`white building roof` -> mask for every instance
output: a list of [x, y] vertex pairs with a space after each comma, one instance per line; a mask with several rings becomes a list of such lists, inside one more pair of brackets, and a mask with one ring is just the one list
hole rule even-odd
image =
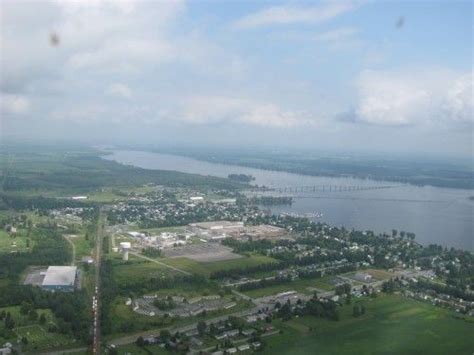
[[44, 286], [73, 286], [75, 281], [76, 276], [77, 268], [76, 266], [49, 266], [42, 284]]

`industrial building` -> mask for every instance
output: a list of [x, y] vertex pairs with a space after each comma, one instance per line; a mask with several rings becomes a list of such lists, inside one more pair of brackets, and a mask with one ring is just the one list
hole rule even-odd
[[236, 221], [238, 222], [227, 221], [223, 221], [203, 222], [190, 224], [191, 227], [194, 227], [203, 230], [211, 231], [235, 229], [242, 229], [244, 226], [243, 222]]
[[51, 291], [74, 291], [76, 286], [77, 278], [77, 266], [49, 266], [44, 276], [41, 286], [43, 289]]

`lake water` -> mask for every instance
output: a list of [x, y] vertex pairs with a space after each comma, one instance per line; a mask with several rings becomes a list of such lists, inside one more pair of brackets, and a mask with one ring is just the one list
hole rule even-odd
[[329, 185], [341, 187], [356, 186], [367, 188], [390, 185], [394, 188], [350, 191], [323, 191], [307, 193], [294, 198], [291, 206], [270, 207], [273, 213], [296, 213], [300, 214], [320, 212], [324, 215], [316, 220], [337, 226], [343, 226], [349, 229], [369, 230], [391, 233], [392, 229], [402, 230], [415, 233], [417, 241], [423, 244], [435, 243], [446, 246], [474, 251], [474, 201], [467, 199], [474, 194], [474, 190], [440, 188], [427, 186], [423, 187], [387, 182], [348, 178], [318, 177], [207, 162], [180, 156], [139, 151], [126, 151], [120, 150], [104, 157], [106, 159], [143, 168], [169, 170], [222, 177], [235, 173], [250, 174], [255, 177], [254, 184], [263, 185], [270, 187], [313, 186]]

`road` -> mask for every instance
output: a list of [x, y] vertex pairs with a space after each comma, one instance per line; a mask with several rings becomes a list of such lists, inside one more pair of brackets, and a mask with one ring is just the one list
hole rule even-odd
[[95, 285], [94, 294], [92, 298], [93, 324], [92, 323], [93, 335], [93, 341], [92, 348], [93, 354], [100, 354], [100, 289], [101, 285], [100, 278], [101, 258], [102, 254], [102, 246], [104, 230], [104, 226], [105, 222], [104, 217], [102, 210], [100, 210], [99, 215], [97, 226], [96, 242], [95, 253]]
[[68, 236], [64, 236], [64, 237], [68, 242], [71, 246], [72, 250], [72, 255], [71, 266], [73, 266], [75, 265], [76, 255], [76, 250], [75, 245], [72, 240]]
[[[134, 343], [139, 336], [145, 337], [150, 336], [157, 336], [161, 330], [166, 329], [173, 333], [178, 331], [181, 333], [189, 331], [197, 327], [197, 322], [195, 322], [184, 326], [164, 328], [157, 330], [153, 330], [136, 333], [132, 335], [122, 337], [113, 339], [109, 342], [112, 344], [119, 345], [124, 345]], [[229, 316], [235, 316], [240, 317], [257, 312], [262, 306], [258, 306], [250, 309], [245, 310], [212, 318], [206, 319], [206, 324], [215, 323], [220, 321], [227, 320]]]

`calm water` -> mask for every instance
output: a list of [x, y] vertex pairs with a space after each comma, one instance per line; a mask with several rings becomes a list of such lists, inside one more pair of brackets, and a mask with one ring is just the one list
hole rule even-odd
[[320, 212], [324, 214], [319, 220], [333, 225], [364, 230], [368, 229], [380, 232], [389, 232], [393, 229], [408, 231], [416, 234], [416, 240], [423, 244], [435, 243], [474, 251], [474, 202], [467, 197], [474, 195], [474, 191], [431, 187], [420, 187], [368, 180], [344, 178], [317, 177], [228, 165], [206, 162], [179, 156], [138, 151], [115, 151], [103, 158], [148, 169], [158, 169], [224, 177], [232, 173], [252, 174], [256, 179], [255, 184], [275, 187], [328, 185], [337, 186], [361, 186], [368, 187], [392, 185], [397, 187], [386, 189], [357, 191], [317, 192], [294, 198], [292, 206], [272, 207], [274, 213], [293, 212], [298, 214]]

